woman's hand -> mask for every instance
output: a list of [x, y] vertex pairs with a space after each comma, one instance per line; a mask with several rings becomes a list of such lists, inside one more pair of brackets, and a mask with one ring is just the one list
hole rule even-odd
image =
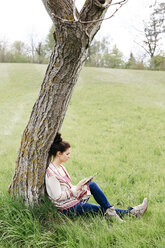
[[76, 189], [77, 191], [82, 190], [82, 186], [83, 188], [85, 181], [88, 179], [86, 178], [85, 178], [79, 182], [76, 186]]
[[79, 182], [76, 186], [76, 190], [78, 191], [83, 189], [81, 188], [83, 187], [85, 182], [88, 180], [89, 183], [93, 178], [91, 175], [89, 178], [85, 178]]

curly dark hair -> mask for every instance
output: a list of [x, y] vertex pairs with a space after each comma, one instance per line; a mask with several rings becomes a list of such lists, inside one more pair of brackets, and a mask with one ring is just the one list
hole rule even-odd
[[53, 156], [55, 157], [58, 151], [62, 152], [61, 153], [65, 152], [69, 147], [70, 149], [70, 145], [69, 143], [62, 140], [61, 133], [57, 133], [53, 142], [51, 146], [49, 151], [49, 155], [50, 157]]

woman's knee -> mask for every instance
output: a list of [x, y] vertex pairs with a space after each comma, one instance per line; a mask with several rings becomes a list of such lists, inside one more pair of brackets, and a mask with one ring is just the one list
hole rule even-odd
[[93, 182], [89, 182], [89, 186], [90, 190], [95, 188], [99, 186], [95, 183], [97, 182], [91, 181]]

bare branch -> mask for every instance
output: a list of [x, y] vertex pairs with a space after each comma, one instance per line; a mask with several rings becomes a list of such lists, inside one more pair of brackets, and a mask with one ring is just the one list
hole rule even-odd
[[118, 9], [117, 7], [116, 9], [111, 16], [110, 16], [106, 18], [102, 18], [90, 21], [83, 21], [79, 20], [80, 23], [85, 23], [83, 24], [88, 23], [92, 23], [101, 22], [105, 20], [107, 20], [113, 17], [116, 13], [122, 6], [128, 2], [128, 0], [123, 0], [123, 1], [116, 3], [112, 4], [108, 4], [107, 6], [111, 6], [110, 7], [114, 5], [119, 5]]
[[123, 4], [121, 5], [125, 4], [127, 4], [125, 3], [129, 1], [127, 0], [123, 0], [115, 3], [112, 3], [111, 6], [116, 5], [120, 5]]
[[[63, 22], [68, 22], [66, 23], [71, 22], [69, 23], [78, 22], [84, 24], [92, 23], [101, 22], [105, 20], [107, 20], [113, 17], [118, 11], [122, 6], [128, 2], [128, 0], [122, 0], [122, 1], [112, 4], [106, 4], [106, 9], [109, 6], [119, 5], [113, 13], [113, 14], [106, 18], [101, 18], [94, 20], [89, 20], [83, 21], [80, 19], [81, 17], [78, 19], [77, 20], [76, 13], [75, 4], [74, 2], [73, 12], [74, 20], [72, 20], [64, 19], [58, 16], [53, 13], [52, 12], [52, 17], [55, 18], [56, 18], [62, 21]], [[80, 13], [80, 17], [81, 15], [83, 13]], [[104, 2], [104, 6], [105, 8], [105, 4]], [[74, 1], [75, 3], [75, 0]], [[101, 3], [101, 0], [100, 1]]]
[[135, 43], [145, 50], [147, 54], [151, 55], [150, 54], [150, 52], [143, 46], [139, 43], [134, 40], [134, 44]]

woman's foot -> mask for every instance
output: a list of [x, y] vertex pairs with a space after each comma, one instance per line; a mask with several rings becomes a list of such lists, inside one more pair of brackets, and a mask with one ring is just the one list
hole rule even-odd
[[123, 221], [119, 216], [118, 214], [117, 216], [117, 214], [114, 207], [111, 207], [107, 209], [105, 213], [106, 219], [108, 220], [112, 218], [114, 218], [121, 222], [123, 222]]
[[147, 198], [144, 198], [143, 202], [141, 202], [143, 203], [139, 205], [134, 207], [133, 208], [130, 212], [130, 213], [138, 218], [142, 217], [145, 213], [147, 210], [148, 206], [148, 202]]

